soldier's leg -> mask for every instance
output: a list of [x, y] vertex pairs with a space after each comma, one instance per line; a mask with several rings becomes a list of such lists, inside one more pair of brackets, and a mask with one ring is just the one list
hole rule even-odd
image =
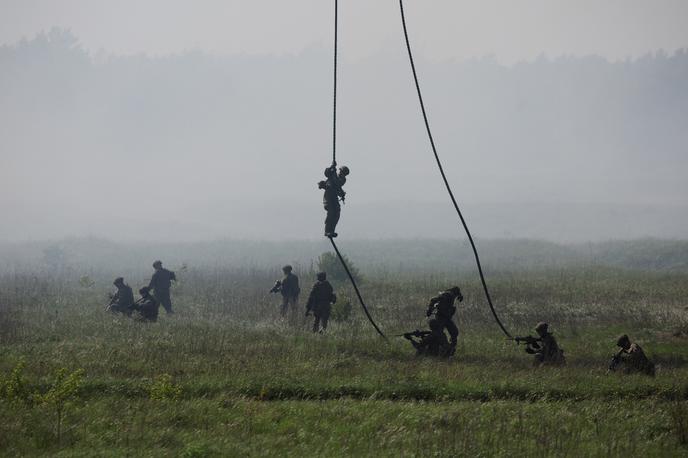
[[285, 316], [287, 312], [289, 304], [289, 298], [286, 296], [282, 296], [281, 308], [280, 310], [281, 316]]
[[171, 299], [170, 295], [170, 291], [160, 290], [162, 291], [155, 291], [154, 297], [155, 297], [157, 301], [161, 304], [168, 314], [173, 314]]
[[337, 205], [328, 205], [325, 207], [327, 214], [325, 221], [325, 235], [330, 235], [335, 233], [336, 226], [340, 218], [341, 208]]
[[455, 323], [451, 319], [447, 319], [444, 325], [444, 326], [447, 330], [450, 336], [450, 344], [452, 347], [456, 347], [459, 331]]
[[326, 329], [328, 324], [331, 307], [328, 305], [321, 313], [320, 317], [321, 321], [321, 327], [320, 332], [322, 332]]
[[319, 313], [314, 313], [314, 321], [313, 325], [312, 330], [314, 333], [318, 332], [320, 323], [320, 318], [318, 314]]

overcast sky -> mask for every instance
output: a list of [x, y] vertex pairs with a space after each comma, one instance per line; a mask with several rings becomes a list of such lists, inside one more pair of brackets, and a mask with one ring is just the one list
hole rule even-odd
[[[297, 53], [314, 45], [329, 46], [331, 41], [333, 1], [320, 0], [0, 0], [0, 43], [13, 43], [55, 26], [71, 29], [88, 50], [120, 54], [145, 53], [159, 55], [198, 49], [217, 54], [255, 53], [266, 54]], [[449, 0], [406, 0], [406, 8], [417, 51], [433, 59], [455, 58], [460, 59], [490, 55], [505, 63], [534, 58], [543, 53], [550, 56], [565, 54], [582, 55], [597, 54], [613, 60], [641, 55], [661, 48], [669, 52], [688, 44], [688, 0], [487, 0], [471, 1]], [[344, 0], [340, 2], [342, 51], [344, 58], [356, 58], [380, 52], [392, 40], [401, 40], [398, 4], [395, 0]]]

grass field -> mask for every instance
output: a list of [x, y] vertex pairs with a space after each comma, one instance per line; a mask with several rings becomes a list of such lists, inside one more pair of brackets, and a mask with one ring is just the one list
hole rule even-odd
[[[111, 277], [100, 273], [85, 280], [72, 271], [60, 273], [6, 273], [0, 276], [0, 453], [5, 455], [120, 456], [296, 456], [309, 455], [454, 456], [686, 456], [688, 450], [688, 273], [631, 271], [614, 268], [573, 268], [497, 272], [489, 277], [493, 295], [508, 328], [517, 334], [529, 334], [536, 321], [547, 320], [567, 354], [567, 367], [534, 369], [524, 349], [505, 339], [492, 319], [474, 275], [410, 274], [379, 273], [363, 282], [362, 290], [382, 328], [390, 335], [422, 327], [427, 297], [457, 282], [466, 296], [457, 316], [461, 334], [457, 356], [451, 360], [418, 359], [404, 338], [379, 339], [365, 320], [346, 282], [335, 282], [341, 300], [327, 336], [311, 335], [301, 311], [284, 320], [279, 318], [277, 297], [266, 294], [277, 273], [259, 269], [184, 269], [173, 293], [177, 314], [148, 324], [103, 312]], [[659, 365], [656, 378], [605, 373], [617, 334], [628, 332]], [[309, 286], [311, 273], [302, 273], [303, 287]]]

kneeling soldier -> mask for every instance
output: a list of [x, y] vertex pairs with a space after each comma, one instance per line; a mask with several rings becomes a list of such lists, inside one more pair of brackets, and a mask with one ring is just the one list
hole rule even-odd
[[134, 298], [132, 288], [125, 284], [123, 277], [119, 277], [114, 280], [113, 285], [117, 288], [117, 292], [111, 296], [111, 300], [108, 308], [112, 313], [117, 312], [129, 315], [131, 314], [131, 307], [134, 302]]
[[536, 325], [535, 330], [539, 337], [534, 337], [530, 336], [524, 337], [514, 337], [517, 343], [526, 342], [526, 352], [534, 355], [534, 365], [538, 366], [545, 365], [565, 365], [564, 351], [559, 346], [556, 340], [552, 334], [548, 332], [548, 323], [541, 322]]
[[140, 315], [144, 320], [153, 322], [157, 321], [159, 309], [159, 303], [150, 293], [150, 287], [142, 287], [139, 291], [141, 298], [131, 306], [132, 310], [138, 311]]
[[655, 376], [655, 365], [647, 357], [641, 347], [637, 344], [631, 342], [628, 336], [624, 334], [617, 341], [617, 346], [621, 348], [613, 357], [608, 370], [613, 371], [620, 369], [624, 374], [640, 373], [651, 376]]

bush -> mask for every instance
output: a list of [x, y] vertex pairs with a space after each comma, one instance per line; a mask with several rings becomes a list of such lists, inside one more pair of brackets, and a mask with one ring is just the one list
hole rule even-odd
[[[319, 271], [326, 272], [329, 280], [338, 281], [347, 281], [348, 277], [345, 270], [335, 252], [324, 252], [318, 259], [318, 267]], [[359, 271], [352, 262], [346, 255], [342, 255], [344, 261], [347, 265], [352, 276], [357, 283], [361, 283], [363, 280]]]

